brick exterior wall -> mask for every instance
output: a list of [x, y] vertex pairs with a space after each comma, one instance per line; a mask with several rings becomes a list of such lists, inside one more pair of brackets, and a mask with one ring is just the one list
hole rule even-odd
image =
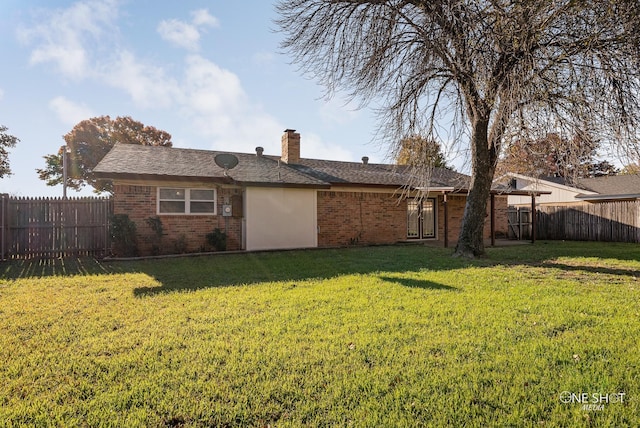
[[[318, 247], [325, 247], [355, 245], [390, 244], [407, 240], [407, 207], [406, 200], [398, 200], [397, 194], [385, 193], [318, 191]], [[458, 239], [467, 196], [449, 194], [447, 198], [448, 210], [448, 236], [449, 242], [452, 246]], [[496, 237], [506, 236], [507, 228], [507, 196], [495, 196], [496, 220]], [[444, 243], [444, 198], [439, 194], [436, 198], [437, 208], [437, 240]], [[484, 233], [485, 238], [490, 239], [490, 205], [488, 202]]]
[[[383, 244], [391, 244], [407, 240], [407, 209], [406, 200], [398, 200], [398, 196], [391, 193], [379, 193], [356, 191], [317, 191], [318, 247]], [[159, 215], [165, 232], [162, 242], [162, 253], [193, 252], [208, 250], [205, 235], [217, 228], [227, 232], [227, 250], [240, 250], [242, 246], [242, 217], [242, 189], [217, 188], [218, 216], [188, 215]], [[144, 219], [157, 216], [157, 186], [114, 184], [114, 214], [127, 214], [137, 225], [139, 255], [151, 255], [155, 235]], [[450, 245], [454, 245], [458, 237], [466, 200], [464, 195], [449, 194], [447, 198], [448, 204], [448, 236]], [[496, 219], [496, 238], [505, 237], [508, 229], [507, 220], [507, 197], [497, 195], [495, 199]], [[437, 240], [444, 243], [444, 210], [443, 195], [437, 195]], [[490, 239], [490, 206], [488, 202], [484, 234], [486, 239]], [[233, 204], [233, 217], [221, 216], [223, 204]]]
[[398, 201], [397, 196], [389, 193], [344, 192], [325, 191], [318, 191], [318, 247], [325, 247], [351, 245], [384, 244], [390, 244], [406, 239], [406, 201]]
[[[495, 198], [495, 232], [496, 238], [504, 239], [508, 238], [508, 197], [505, 195], [496, 195]], [[490, 238], [490, 230], [489, 233], [487, 237]], [[486, 227], [485, 229], [485, 235], [487, 232]]]
[[225, 217], [221, 216], [223, 204], [230, 204], [238, 199], [242, 189], [217, 188], [217, 216], [203, 215], [157, 215], [157, 186], [128, 185], [115, 183], [114, 188], [114, 214], [127, 214], [136, 225], [137, 229], [138, 248], [140, 255], [150, 255], [155, 241], [154, 231], [147, 225], [145, 219], [157, 216], [161, 219], [164, 232], [161, 245], [161, 253], [169, 254], [180, 252], [196, 252], [204, 250], [210, 251], [205, 236], [216, 228], [226, 231], [227, 237], [227, 250], [240, 250], [242, 245], [242, 212], [241, 207], [234, 206], [233, 217]]
[[[451, 245], [457, 241], [463, 216], [466, 199], [465, 195], [455, 195], [449, 194], [447, 197], [448, 225], [448, 238], [450, 245]], [[438, 232], [437, 236], [439, 241], [443, 242], [445, 241], [444, 228], [444, 199], [442, 195], [437, 196], [438, 222]]]
[[[449, 232], [448, 236], [450, 244], [457, 241], [460, 231], [467, 196], [463, 195], [448, 194], [447, 198], [448, 212], [449, 216], [448, 225]], [[507, 236], [508, 227], [507, 212], [508, 207], [507, 196], [496, 195], [494, 200], [495, 208], [495, 231], [496, 238], [503, 238]], [[443, 196], [438, 196], [437, 200], [438, 212], [438, 239], [444, 242], [444, 203]], [[485, 239], [491, 239], [490, 208], [490, 203], [488, 200], [483, 233]]]

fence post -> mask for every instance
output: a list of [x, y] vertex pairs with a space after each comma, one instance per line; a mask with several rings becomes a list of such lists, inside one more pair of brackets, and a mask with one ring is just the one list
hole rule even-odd
[[536, 206], [535, 193], [531, 193], [531, 214], [530, 218], [531, 224], [531, 242], [535, 244], [536, 236]]
[[103, 257], [108, 257], [110, 254], [111, 245], [110, 238], [110, 223], [111, 215], [113, 212], [113, 200], [113, 198], [105, 199], [105, 204], [106, 206], [104, 220], [104, 245], [105, 245]]

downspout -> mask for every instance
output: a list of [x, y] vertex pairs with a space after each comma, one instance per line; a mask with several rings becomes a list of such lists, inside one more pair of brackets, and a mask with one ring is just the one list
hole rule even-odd
[[443, 197], [444, 219], [444, 248], [448, 248], [449, 244], [449, 240], [448, 219], [448, 214], [447, 193], [443, 191]]
[[490, 226], [491, 242], [491, 246], [495, 248], [495, 194], [491, 193], [490, 198]]

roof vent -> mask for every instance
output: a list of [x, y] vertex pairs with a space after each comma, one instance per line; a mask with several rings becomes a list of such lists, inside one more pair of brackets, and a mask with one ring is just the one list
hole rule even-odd
[[264, 151], [263, 147], [259, 146], [255, 148], [255, 149], [257, 156], [261, 156], [263, 155], [263, 151]]
[[362, 159], [362, 163], [365, 165], [367, 165], [369, 161], [369, 157], [365, 156], [363, 156]]

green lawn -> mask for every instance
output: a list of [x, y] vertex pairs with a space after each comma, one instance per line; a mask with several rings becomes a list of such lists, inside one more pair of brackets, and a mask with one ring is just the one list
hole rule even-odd
[[437, 426], [640, 426], [640, 245], [544, 242], [529, 245], [490, 249], [488, 258], [472, 261], [450, 257], [451, 250], [418, 246], [381, 247], [227, 255], [128, 262], [100, 263], [88, 260], [0, 264], [0, 426]]

